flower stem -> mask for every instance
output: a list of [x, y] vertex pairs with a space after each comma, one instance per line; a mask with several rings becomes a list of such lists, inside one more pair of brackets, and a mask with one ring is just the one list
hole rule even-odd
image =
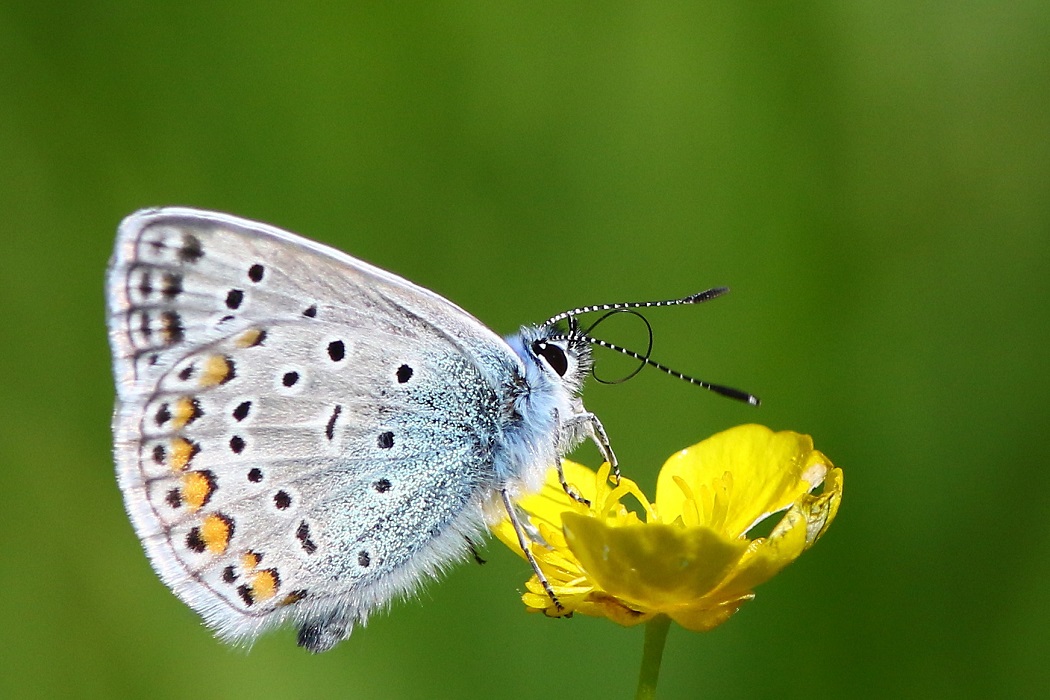
[[656, 690], [663, 652], [671, 619], [665, 615], [657, 615], [645, 624], [645, 634], [643, 654], [636, 694], [636, 700], [653, 700], [656, 696]]

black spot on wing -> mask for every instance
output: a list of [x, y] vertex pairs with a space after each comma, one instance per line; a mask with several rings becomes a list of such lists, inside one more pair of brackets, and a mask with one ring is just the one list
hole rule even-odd
[[189, 263], [196, 263], [204, 254], [203, 248], [199, 239], [190, 234], [184, 234], [181, 247], [179, 248], [178, 255], [181, 261]]
[[328, 440], [332, 440], [334, 437], [334, 431], [336, 422], [342, 410], [341, 405], [336, 405], [326, 425], [325, 434]]
[[252, 403], [251, 401], [244, 401], [237, 406], [232, 412], [232, 416], [239, 422], [245, 419], [249, 413]]
[[310, 531], [309, 526], [305, 521], [301, 521], [296, 531], [296, 537], [300, 542], [303, 549], [307, 554], [312, 554], [316, 552], [317, 546], [310, 537]]
[[228, 291], [226, 298], [225, 304], [229, 309], [234, 310], [239, 308], [244, 298], [244, 294], [243, 290], [237, 289], [232, 289]]

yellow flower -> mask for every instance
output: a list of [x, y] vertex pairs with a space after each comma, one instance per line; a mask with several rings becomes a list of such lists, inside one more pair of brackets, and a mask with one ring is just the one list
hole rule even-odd
[[[822, 535], [838, 512], [844, 476], [821, 452], [814, 450], [811, 437], [788, 431], [775, 433], [762, 425], [744, 425], [722, 432], [670, 457], [659, 474], [655, 503], [650, 503], [634, 482], [622, 477], [618, 486], [610, 483], [607, 463], [596, 473], [571, 461], [563, 464], [566, 479], [591, 505], [580, 504], [564, 492], [552, 468], [541, 491], [518, 502], [532, 539], [530, 548], [562, 607], [556, 607], [534, 574], [522, 599], [529, 610], [557, 617], [573, 613], [607, 617], [623, 625], [634, 625], [663, 613], [689, 630], [704, 631], [721, 624], [754, 595], [753, 589], [793, 561]], [[492, 528], [501, 541], [523, 556], [509, 518]], [[750, 538], [749, 534], [771, 515], [783, 513], [767, 536]], [[620, 501], [629, 494], [640, 504], [644, 521]]]

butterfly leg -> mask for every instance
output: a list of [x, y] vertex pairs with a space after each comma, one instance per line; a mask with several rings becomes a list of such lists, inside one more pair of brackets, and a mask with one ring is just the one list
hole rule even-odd
[[473, 557], [477, 564], [482, 565], [486, 564], [488, 562], [478, 553], [477, 545], [474, 541], [469, 538], [465, 538], [467, 542], [470, 551]]
[[[617, 461], [602, 423], [596, 415], [588, 411], [584, 411], [573, 416], [568, 422], [569, 427], [581, 425], [584, 432], [596, 445], [601, 453], [604, 460], [610, 464], [614, 483], [619, 484], [620, 480], [620, 473]], [[562, 470], [559, 463], [559, 476]]]
[[504, 488], [500, 493], [511, 523], [515, 531], [520, 546], [543, 588], [556, 607], [560, 611], [564, 609], [553, 590], [549, 582], [532, 553], [522, 524], [517, 515], [516, 510], [510, 496]]
[[556, 467], [560, 484], [567, 495], [568, 495], [574, 500], [586, 506], [590, 506], [590, 501], [578, 493], [573, 487], [569, 485], [565, 477], [561, 457], [559, 456], [556, 463]]

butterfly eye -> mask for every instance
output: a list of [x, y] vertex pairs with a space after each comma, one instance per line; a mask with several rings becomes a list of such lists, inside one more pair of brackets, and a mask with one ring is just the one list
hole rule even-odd
[[533, 351], [535, 354], [543, 357], [554, 371], [560, 376], [564, 376], [568, 369], [568, 360], [564, 351], [560, 346], [542, 341], [535, 341], [532, 346]]

